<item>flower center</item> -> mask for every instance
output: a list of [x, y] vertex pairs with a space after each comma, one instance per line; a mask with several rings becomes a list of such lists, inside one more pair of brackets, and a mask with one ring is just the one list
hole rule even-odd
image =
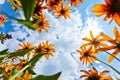
[[61, 14], [65, 14], [65, 10], [62, 9], [61, 12]]
[[117, 42], [116, 48], [120, 49], [120, 41], [118, 44]]
[[84, 56], [89, 56], [89, 52], [87, 50], [84, 54]]
[[99, 77], [95, 76], [91, 76], [86, 80], [99, 80]]
[[110, 8], [111, 12], [120, 12], [120, 1], [116, 0], [114, 1], [112, 2], [114, 3], [112, 3]]
[[92, 45], [97, 44], [99, 43], [94, 39], [92, 42]]

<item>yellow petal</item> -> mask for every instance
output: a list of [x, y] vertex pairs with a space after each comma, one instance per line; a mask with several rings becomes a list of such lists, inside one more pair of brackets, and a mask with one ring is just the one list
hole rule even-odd
[[92, 39], [93, 41], [94, 37], [92, 31], [90, 31], [90, 36]]
[[105, 70], [101, 72], [99, 76], [102, 77], [110, 71], [107, 70]]
[[118, 35], [118, 29], [115, 27], [114, 26], [113, 32], [116, 39], [117, 39]]
[[103, 33], [101, 34], [104, 40], [112, 40], [112, 38], [107, 35]]
[[116, 23], [120, 26], [120, 15], [118, 13], [114, 13], [114, 16], [113, 17]]

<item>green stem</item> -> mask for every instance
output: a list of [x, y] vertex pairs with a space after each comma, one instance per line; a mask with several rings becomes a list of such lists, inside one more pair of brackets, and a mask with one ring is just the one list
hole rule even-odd
[[113, 57], [120, 62], [120, 59], [106, 51], [105, 50], [106, 53]]
[[106, 65], [112, 69], [119, 74], [120, 74], [120, 72], [110, 65], [99, 59], [97, 59], [97, 60]]
[[30, 66], [28, 65], [27, 65], [23, 68], [21, 69], [23, 70], [21, 70], [16, 74], [9, 79], [10, 80], [14, 80], [18, 75], [19, 77], [19, 73], [20, 74]]

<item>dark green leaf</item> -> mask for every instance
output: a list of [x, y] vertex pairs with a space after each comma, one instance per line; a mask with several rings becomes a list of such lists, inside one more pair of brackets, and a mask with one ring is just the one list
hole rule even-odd
[[35, 30], [36, 28], [35, 27], [35, 23], [31, 21], [22, 20], [18, 20], [18, 23], [22, 24], [26, 26], [30, 29]]
[[33, 48], [29, 49], [26, 49], [18, 52], [8, 53], [10, 54], [6, 57], [10, 58], [19, 56], [23, 56], [28, 52], [32, 50]]
[[27, 21], [30, 21], [30, 19], [33, 14], [36, 4], [37, 0], [21, 0], [22, 7], [24, 14], [25, 17]]
[[57, 80], [61, 74], [61, 72], [58, 73], [50, 76], [41, 75], [35, 76], [37, 77], [30, 79], [33, 80]]
[[5, 50], [0, 51], [0, 55], [8, 54], [7, 50], [8, 52], [8, 49], [3, 49]]
[[28, 70], [30, 74], [35, 75], [37, 74], [35, 73], [32, 66], [28, 67], [27, 70]]

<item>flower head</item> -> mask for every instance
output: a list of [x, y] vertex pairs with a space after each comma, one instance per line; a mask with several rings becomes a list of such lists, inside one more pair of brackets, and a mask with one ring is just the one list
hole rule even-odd
[[62, 4], [62, 0], [47, 0], [47, 7], [50, 8], [50, 12], [54, 11], [55, 9], [56, 11], [56, 7], [57, 8]]
[[34, 52], [35, 53], [42, 53], [40, 52], [45, 53], [45, 58], [48, 59], [49, 59], [50, 55], [53, 56], [54, 51], [55, 53], [54, 44], [48, 44], [48, 41], [45, 42], [47, 43], [41, 42], [38, 46], [38, 48], [37, 46]]
[[50, 28], [50, 26], [47, 20], [46, 21], [46, 17], [47, 16], [43, 15], [40, 17], [39, 18], [38, 24], [37, 22], [35, 26], [38, 30], [38, 32], [42, 32], [43, 28], [46, 32], [48, 32], [47, 28]]
[[82, 0], [70, 0], [70, 4], [76, 6], [77, 6], [84, 1]]
[[7, 22], [7, 18], [5, 16], [1, 15], [0, 16], [0, 25], [1, 27], [3, 23], [6, 22]]
[[[109, 46], [105, 48], [104, 48], [99, 49], [104, 51], [107, 50], [114, 50], [112, 49], [116, 50], [112, 53], [113, 56], [109, 56], [108, 61], [109, 63], [113, 61], [113, 60], [118, 54], [120, 51], [120, 33], [119, 33], [117, 28], [115, 27], [114, 27], [113, 31], [115, 38], [116, 39], [113, 39], [104, 33], [102, 33], [102, 35], [104, 39], [105, 40], [106, 40], [112, 44], [112, 45]], [[113, 57], [114, 55], [115, 57]]]
[[69, 5], [64, 6], [63, 4], [55, 10], [55, 16], [62, 17], [63, 15], [65, 19], [68, 18], [70, 18], [70, 12], [71, 14], [70, 10], [72, 9], [67, 6]]
[[98, 75], [98, 71], [93, 67], [93, 69], [87, 71], [85, 70], [81, 70], [81, 72], [85, 73], [79, 77], [81, 78], [85, 78], [85, 80], [113, 80], [110, 76], [106, 76], [104, 75], [110, 71], [105, 70], [103, 71], [99, 74]]
[[92, 31], [90, 31], [90, 35], [91, 39], [87, 38], [83, 38], [84, 41], [86, 41], [88, 42], [84, 44], [80, 47], [87, 46], [92, 46], [95, 51], [98, 49], [96, 48], [103, 47], [107, 47], [107, 45], [101, 42], [105, 41], [106, 40], [102, 39], [101, 33], [99, 34], [95, 37], [93, 35]]
[[81, 60], [83, 64], [91, 64], [92, 65], [94, 60], [96, 60], [96, 58], [95, 54], [92, 49], [92, 47], [89, 47], [88, 49], [85, 47], [81, 47], [79, 51], [78, 49], [77, 51], [80, 55], [80, 62]]
[[43, 2], [43, 0], [38, 0], [38, 1], [35, 8], [34, 13], [35, 14], [38, 16], [41, 16], [42, 15], [42, 11], [46, 9], [47, 7], [46, 6], [42, 6]]
[[115, 21], [120, 27], [120, 0], [105, 0], [106, 4], [97, 4], [93, 6], [93, 11], [91, 11], [95, 14], [97, 15], [95, 16], [99, 16], [106, 15], [104, 19], [105, 20], [109, 19], [107, 18], [112, 18], [110, 22], [111, 24], [112, 20], [116, 20]]

